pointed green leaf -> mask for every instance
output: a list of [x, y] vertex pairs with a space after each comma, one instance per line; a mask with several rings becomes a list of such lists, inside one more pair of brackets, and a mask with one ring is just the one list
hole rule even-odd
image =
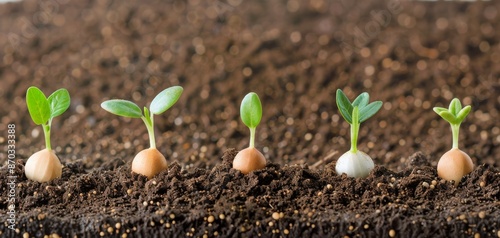
[[70, 97], [69, 93], [66, 89], [62, 88], [57, 90], [48, 97], [48, 101], [50, 106], [51, 116], [49, 117], [53, 118], [58, 116], [65, 112], [69, 107], [70, 105]]
[[180, 86], [173, 86], [166, 89], [161, 92], [155, 97], [151, 103], [150, 108], [150, 112], [154, 114], [158, 115], [164, 112], [174, 105], [178, 100], [183, 92], [183, 88]]
[[454, 98], [451, 102], [449, 106], [449, 111], [452, 115], [457, 116], [458, 112], [462, 109], [462, 106], [459, 100], [460, 99]]
[[352, 105], [353, 107], [358, 106], [360, 110], [367, 105], [368, 105], [369, 99], [369, 94], [366, 92], [364, 92], [358, 96], [353, 102]]
[[359, 113], [360, 115], [359, 122], [361, 123], [365, 121], [371, 117], [381, 109], [383, 103], [380, 101], [375, 101], [362, 108], [361, 108]]
[[246, 126], [250, 128], [255, 128], [259, 125], [262, 115], [262, 107], [261, 102], [257, 94], [253, 92], [246, 94], [241, 103], [240, 110], [240, 115], [241, 119]]
[[138, 118], [142, 117], [142, 112], [140, 108], [134, 103], [126, 100], [118, 99], [112, 99], [114, 100], [109, 100], [102, 103], [101, 107], [105, 110], [116, 115], [125, 117]]
[[49, 103], [46, 97], [41, 90], [33, 86], [27, 89], [26, 100], [28, 110], [31, 117], [35, 124], [39, 125], [47, 123], [51, 116], [51, 112]]
[[460, 111], [457, 115], [457, 117], [456, 117], [458, 122], [461, 123], [470, 112], [471, 110], [471, 106], [469, 105], [465, 107], [461, 110]]
[[440, 107], [434, 107], [433, 110], [438, 114], [442, 112], [443, 111], [448, 111], [448, 109]]
[[352, 124], [352, 113], [353, 107], [351, 104], [351, 103], [344, 93], [343, 94], [342, 90], [338, 89], [336, 93], [336, 103], [342, 117], [350, 124]]
[[457, 124], [457, 120], [456, 118], [451, 112], [447, 111], [443, 111], [438, 114], [443, 118], [443, 119], [447, 121], [451, 124]]

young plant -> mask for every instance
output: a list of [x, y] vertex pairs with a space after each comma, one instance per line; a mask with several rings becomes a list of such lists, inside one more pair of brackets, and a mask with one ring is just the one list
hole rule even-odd
[[365, 92], [361, 94], [351, 103], [342, 90], [338, 89], [336, 95], [336, 102], [340, 112], [343, 117], [351, 126], [350, 132], [351, 138], [351, 149], [339, 158], [336, 164], [336, 172], [339, 174], [345, 173], [350, 177], [366, 177], [374, 167], [374, 162], [367, 154], [362, 152], [357, 149], [357, 142], [360, 123], [364, 122], [380, 110], [382, 103], [381, 101], [376, 101], [369, 104], [369, 94]]
[[150, 105], [150, 108], [144, 107], [144, 112], [134, 103], [130, 101], [119, 99], [107, 100], [100, 105], [105, 110], [116, 115], [131, 118], [141, 118], [146, 125], [149, 136], [150, 144], [150, 148], [140, 151], [135, 157], [132, 162], [132, 172], [146, 176], [150, 179], [162, 171], [167, 169], [167, 162], [165, 158], [156, 147], [154, 132], [154, 115], [160, 115], [174, 105], [178, 100], [183, 92], [183, 88], [179, 86], [174, 86], [166, 89], [159, 93], [153, 100]]
[[66, 111], [70, 105], [70, 95], [66, 89], [58, 89], [47, 98], [41, 90], [33, 86], [27, 89], [26, 98], [27, 108], [32, 119], [36, 125], [41, 125], [44, 133], [46, 148], [33, 154], [33, 155], [29, 157], [25, 165], [25, 174], [28, 179], [40, 182], [46, 182], [61, 177], [62, 171], [62, 166], [58, 158], [52, 149], [50, 139], [50, 132], [52, 120]]
[[445, 153], [439, 160], [437, 167], [438, 176], [449, 181], [453, 180], [457, 186], [458, 185], [463, 176], [471, 172], [474, 166], [470, 157], [458, 148], [459, 130], [461, 124], [471, 110], [471, 106], [467, 106], [463, 108], [460, 102], [456, 97], [451, 102], [448, 109], [440, 107], [434, 107], [433, 110], [446, 121], [450, 123], [452, 132], [452, 149]]
[[250, 132], [250, 140], [249, 147], [240, 151], [235, 157], [233, 161], [233, 168], [238, 170], [242, 172], [243, 174], [247, 174], [253, 171], [265, 168], [266, 164], [266, 160], [262, 153], [254, 147], [255, 135], [255, 131], [261, 120], [262, 114], [262, 108], [260, 100], [257, 94], [253, 92], [246, 94], [241, 103], [240, 110], [240, 115], [241, 119], [245, 125], [249, 128]]

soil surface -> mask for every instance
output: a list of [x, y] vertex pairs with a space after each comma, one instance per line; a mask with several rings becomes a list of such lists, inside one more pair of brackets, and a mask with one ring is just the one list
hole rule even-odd
[[[500, 4], [496, 1], [475, 3], [395, 1], [243, 1], [239, 0], [183, 1], [25, 1], [0, 5], [0, 94], [6, 106], [0, 108], [0, 141], [6, 150], [0, 154], [1, 171], [0, 176], [0, 235], [6, 237], [215, 237], [344, 237], [500, 237], [500, 31]], [[25, 105], [25, 91], [31, 84], [41, 88], [47, 95], [61, 87], [67, 88], [72, 98], [70, 109], [52, 122], [52, 144], [64, 167], [62, 178], [46, 183], [27, 181], [22, 168], [30, 155], [44, 148], [43, 131], [31, 121]], [[155, 119], [157, 146], [169, 162], [169, 169], [150, 180], [130, 172], [131, 161], [136, 153], [149, 146], [146, 128], [141, 120], [120, 118], [101, 109], [100, 102], [113, 98], [124, 98], [145, 106], [160, 90], [173, 85], [184, 86], [184, 92], [177, 104]], [[358, 148], [372, 157], [377, 165], [367, 179], [353, 179], [335, 173], [335, 160], [350, 148], [349, 125], [339, 116], [334, 93], [340, 87], [350, 99], [367, 90], [372, 99], [385, 102], [382, 110], [361, 125]], [[431, 110], [435, 106], [446, 106], [455, 96], [474, 109], [461, 126], [460, 148], [470, 155], [476, 167], [457, 187], [438, 178], [435, 167], [440, 156], [451, 147], [450, 126]], [[239, 102], [250, 90], [259, 93], [263, 106], [263, 118], [256, 135], [256, 146], [266, 157], [269, 163], [266, 169], [245, 175], [230, 168], [236, 151], [248, 146], [249, 132], [239, 118]], [[15, 182], [11, 183], [7, 157], [8, 124], [15, 124], [16, 147]], [[14, 213], [15, 230], [9, 229], [9, 218]], [[15, 203], [9, 200], [9, 191], [15, 192]]]

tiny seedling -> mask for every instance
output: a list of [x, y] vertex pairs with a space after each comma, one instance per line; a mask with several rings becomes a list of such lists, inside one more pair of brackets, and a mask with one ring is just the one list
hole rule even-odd
[[154, 115], [160, 115], [174, 105], [178, 100], [183, 92], [183, 88], [179, 86], [174, 86], [166, 89], [159, 93], [153, 100], [150, 105], [150, 108], [144, 107], [144, 112], [134, 103], [130, 101], [119, 99], [107, 100], [100, 105], [105, 110], [116, 115], [131, 118], [141, 118], [146, 125], [149, 136], [150, 144], [150, 148], [140, 151], [135, 157], [132, 162], [132, 171], [145, 176], [149, 179], [156, 175], [162, 171], [167, 169], [167, 162], [165, 158], [156, 147], [154, 132]]
[[33, 154], [27, 161], [25, 165], [25, 174], [27, 178], [34, 181], [43, 182], [49, 181], [61, 177], [62, 171], [62, 166], [58, 158], [52, 149], [50, 139], [50, 133], [52, 120], [66, 111], [70, 105], [70, 95], [66, 89], [58, 89], [47, 98], [41, 90], [33, 86], [27, 89], [26, 99], [27, 107], [30, 115], [35, 124], [42, 126], [45, 138], [46, 148]]
[[255, 131], [261, 120], [262, 114], [262, 109], [261, 102], [257, 94], [253, 92], [246, 94], [241, 103], [240, 110], [240, 115], [241, 119], [245, 125], [249, 128], [250, 132], [250, 140], [249, 147], [240, 151], [235, 157], [233, 161], [233, 168], [238, 170], [242, 172], [243, 174], [247, 174], [253, 171], [265, 168], [266, 164], [266, 160], [262, 153], [254, 147], [255, 137]]
[[362, 152], [357, 149], [357, 142], [360, 123], [364, 122], [380, 110], [382, 103], [381, 101], [376, 101], [369, 104], [369, 94], [365, 92], [361, 94], [351, 103], [342, 90], [338, 89], [336, 95], [336, 102], [340, 112], [344, 119], [350, 124], [351, 146], [350, 150], [342, 155], [338, 160], [336, 164], [336, 172], [339, 174], [345, 173], [350, 177], [366, 177], [374, 167], [374, 162], [366, 153]]
[[433, 110], [446, 121], [450, 123], [452, 132], [452, 149], [445, 153], [439, 160], [437, 167], [438, 176], [446, 180], [455, 182], [455, 185], [458, 185], [463, 176], [471, 172], [474, 166], [472, 160], [465, 152], [461, 151], [458, 147], [459, 131], [461, 123], [462, 123], [471, 110], [471, 106], [462, 107], [462, 106], [458, 98], [454, 98], [451, 102], [448, 109], [440, 107], [434, 107]]

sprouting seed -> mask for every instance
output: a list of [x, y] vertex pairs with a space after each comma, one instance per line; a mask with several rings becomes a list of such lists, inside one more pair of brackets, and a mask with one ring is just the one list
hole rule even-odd
[[451, 102], [448, 109], [440, 107], [434, 107], [433, 110], [445, 120], [450, 123], [452, 132], [452, 148], [441, 157], [438, 163], [437, 168], [438, 176], [448, 181], [454, 181], [455, 185], [458, 185], [463, 176], [471, 172], [472, 172], [474, 166], [470, 156], [458, 148], [459, 131], [461, 123], [462, 123], [471, 110], [471, 106], [462, 107], [462, 106], [458, 98], [454, 98]]
[[266, 164], [266, 160], [262, 153], [255, 148], [255, 134], [256, 128], [259, 124], [261, 120], [262, 114], [262, 106], [259, 98], [257, 94], [253, 92], [246, 94], [241, 103], [240, 110], [240, 115], [241, 119], [245, 125], [249, 128], [250, 132], [250, 140], [249, 147], [240, 151], [235, 157], [233, 161], [233, 168], [238, 170], [242, 172], [243, 174], [247, 174], [253, 171], [265, 168]]
[[178, 100], [183, 92], [183, 88], [179, 86], [174, 86], [166, 89], [159, 93], [153, 100], [150, 105], [150, 108], [144, 107], [144, 112], [134, 103], [130, 101], [119, 99], [107, 100], [100, 105], [105, 110], [116, 115], [131, 118], [141, 118], [146, 125], [149, 136], [150, 144], [150, 148], [140, 151], [134, 158], [132, 162], [132, 171], [145, 176], [149, 179], [156, 175], [162, 171], [167, 169], [167, 162], [165, 158], [156, 147], [154, 132], [154, 115], [160, 115], [174, 105]]
[[70, 96], [68, 91], [63, 88], [57, 90], [47, 98], [41, 90], [33, 86], [28, 89], [26, 95], [26, 101], [29, 113], [35, 124], [42, 126], [45, 139], [46, 148], [33, 154], [28, 159], [25, 166], [25, 174], [28, 179], [40, 182], [46, 182], [61, 177], [62, 171], [62, 166], [58, 158], [52, 149], [50, 139], [50, 133], [52, 120], [66, 111], [70, 105]]
[[339, 174], [345, 173], [350, 177], [366, 177], [374, 167], [374, 163], [370, 156], [363, 152], [357, 149], [357, 142], [360, 124], [371, 117], [380, 110], [382, 103], [381, 101], [376, 101], [369, 104], [369, 94], [365, 92], [361, 94], [351, 103], [342, 90], [338, 89], [336, 95], [336, 103], [342, 116], [351, 126], [350, 130], [351, 140], [351, 146], [350, 150], [342, 155], [336, 162], [336, 172]]

